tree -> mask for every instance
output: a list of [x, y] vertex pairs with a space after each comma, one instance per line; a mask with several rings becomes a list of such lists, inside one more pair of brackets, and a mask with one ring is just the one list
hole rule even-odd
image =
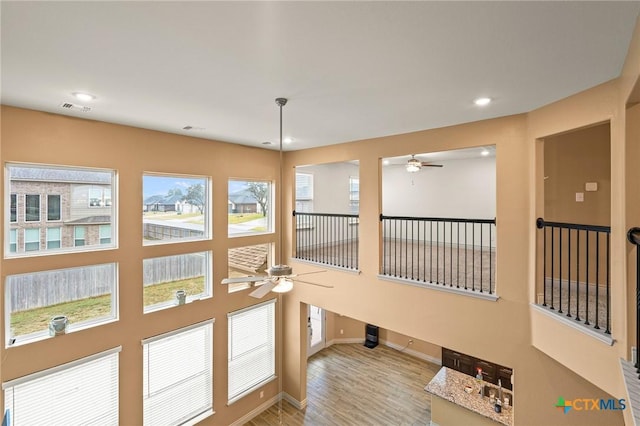
[[192, 205], [197, 207], [200, 213], [203, 213], [205, 199], [204, 190], [204, 184], [195, 184], [187, 187], [187, 194], [183, 196], [183, 201], [187, 202]]
[[170, 198], [174, 196], [178, 196], [184, 199], [184, 196], [181, 189], [179, 188], [173, 188], [168, 191], [167, 198]]
[[267, 216], [269, 189], [267, 183], [263, 182], [248, 182], [248, 186], [247, 190], [251, 195], [260, 205], [262, 209], [263, 216]]

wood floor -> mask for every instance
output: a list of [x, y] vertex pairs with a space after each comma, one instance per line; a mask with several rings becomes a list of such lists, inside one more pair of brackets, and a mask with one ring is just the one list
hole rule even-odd
[[431, 418], [429, 394], [424, 391], [425, 386], [441, 367], [382, 345], [369, 349], [360, 344], [335, 344], [321, 351], [309, 358], [307, 372], [307, 407], [303, 410], [298, 410], [286, 401], [281, 402], [282, 410], [276, 404], [246, 424], [250, 426], [265, 425], [338, 425], [342, 426], [355, 425], [428, 425]]

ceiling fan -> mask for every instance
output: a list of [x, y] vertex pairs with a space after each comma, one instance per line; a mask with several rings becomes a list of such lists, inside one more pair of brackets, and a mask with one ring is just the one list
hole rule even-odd
[[[278, 293], [285, 293], [293, 289], [293, 281], [297, 282], [314, 285], [327, 288], [333, 288], [332, 286], [304, 281], [297, 279], [298, 276], [322, 272], [326, 272], [323, 270], [297, 274], [293, 274], [292, 267], [282, 264], [270, 267], [267, 271], [268, 275], [258, 276], [240, 277], [226, 278], [222, 280], [221, 284], [248, 283], [253, 283], [260, 286], [248, 295], [257, 298], [262, 298], [271, 291]], [[276, 98], [275, 102], [278, 106], [280, 111], [280, 138], [279, 149], [280, 181], [282, 186], [283, 178], [283, 163], [282, 158], [283, 154], [282, 147], [283, 140], [282, 131], [282, 108], [287, 102], [287, 98]], [[280, 253], [280, 260], [283, 259], [282, 251], [281, 234], [283, 228], [282, 221], [285, 215], [281, 214], [281, 226], [278, 235], [278, 242]], [[282, 195], [280, 195], [280, 207], [282, 213]]]
[[411, 173], [417, 172], [421, 170], [422, 167], [442, 167], [444, 166], [440, 164], [436, 164], [425, 162], [420, 161], [419, 159], [415, 158], [415, 155], [412, 155], [405, 165], [406, 170]]

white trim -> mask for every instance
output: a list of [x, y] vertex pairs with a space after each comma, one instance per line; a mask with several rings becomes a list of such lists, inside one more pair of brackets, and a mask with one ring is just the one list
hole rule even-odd
[[418, 351], [413, 350], [408, 348], [385, 340], [380, 340], [380, 343], [386, 346], [423, 360], [441, 366], [442, 362], [441, 358], [437, 358]]
[[267, 400], [235, 421], [229, 424], [232, 426], [240, 426], [245, 424], [262, 413], [263, 412], [276, 403], [279, 402], [280, 398], [279, 395], [275, 395], [275, 396]]
[[252, 310], [253, 309], [271, 304], [275, 304], [277, 300], [277, 297], [270, 300], [246, 307], [232, 312], [227, 313], [227, 318], [229, 318], [235, 315]]
[[297, 263], [299, 263], [311, 265], [318, 266], [322, 267], [322, 269], [326, 269], [338, 271], [352, 274], [359, 275], [362, 273], [359, 269], [355, 269], [326, 264], [324, 263], [316, 262], [293, 257], [288, 260], [290, 265]]
[[536, 304], [532, 303], [529, 305], [534, 309], [552, 318], [561, 323], [577, 330], [610, 346], [614, 345], [615, 339], [610, 336], [582, 324], [583, 323], [578, 322], [571, 318], [566, 317], [565, 315], [550, 311], [550, 310]]
[[377, 278], [381, 280], [394, 282], [402, 284], [415, 286], [439, 291], [452, 293], [490, 301], [496, 301], [500, 298], [495, 294], [489, 294], [489, 293], [470, 290], [466, 290], [462, 288], [452, 287], [442, 284], [436, 284], [429, 282], [425, 282], [391, 277], [379, 274]]
[[328, 347], [334, 344], [349, 344], [358, 343], [362, 344], [366, 341], [365, 340], [364, 338], [341, 338], [337, 339], [334, 339], [330, 341], [326, 342], [326, 346], [324, 347]]
[[186, 426], [190, 426], [194, 425], [211, 416], [215, 414], [215, 411], [211, 408], [209, 409], [208, 409], [204, 412], [185, 422], [181, 424], [181, 426], [185, 425]]
[[43, 370], [24, 376], [2, 383], [2, 389], [5, 390], [9, 387], [13, 387], [51, 374], [69, 369], [95, 360], [104, 357], [120, 352], [122, 349], [122, 345], [114, 348], [82, 358], [63, 364], [47, 369]]
[[257, 390], [267, 384], [273, 381], [278, 379], [278, 375], [274, 375], [257, 384], [237, 395], [230, 399], [228, 399], [227, 406], [229, 406], [253, 392]]
[[300, 401], [296, 400], [294, 397], [289, 394], [285, 392], [282, 392], [282, 398], [291, 404], [299, 410], [302, 410], [306, 408], [307, 404], [307, 399], [305, 398], [304, 400]]
[[215, 325], [215, 319], [213, 318], [208, 320], [203, 321], [177, 329], [141, 340], [141, 344], [143, 345], [180, 333], [185, 332], [189, 330], [201, 327], [210, 323]]
[[631, 410], [631, 416], [634, 422], [633, 426], [636, 426], [640, 424], [640, 414], [638, 410], [640, 409], [640, 382], [638, 379], [637, 371], [632, 362], [620, 358], [619, 361], [622, 375], [624, 380], [626, 392], [628, 397], [627, 404], [627, 408]]

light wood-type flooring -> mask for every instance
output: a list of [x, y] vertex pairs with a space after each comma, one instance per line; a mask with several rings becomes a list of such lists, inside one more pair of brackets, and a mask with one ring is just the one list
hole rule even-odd
[[307, 370], [307, 408], [298, 410], [287, 402], [277, 403], [245, 425], [251, 426], [264, 425], [338, 425], [342, 426], [357, 425], [429, 425], [431, 417], [431, 396], [423, 390], [426, 385], [440, 369], [438, 365], [424, 361], [397, 350], [382, 345], [369, 349], [360, 344], [337, 344], [326, 348], [309, 358]]

